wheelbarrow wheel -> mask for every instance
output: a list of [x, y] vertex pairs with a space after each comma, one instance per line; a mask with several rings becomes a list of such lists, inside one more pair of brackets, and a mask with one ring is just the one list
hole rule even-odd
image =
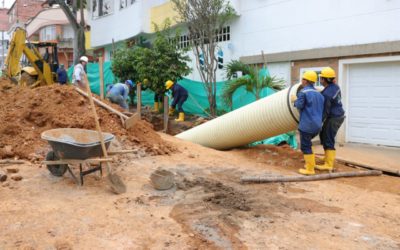
[[[47, 165], [47, 169], [49, 170], [52, 175], [59, 177], [63, 176], [64, 174], [67, 170], [68, 165], [66, 164], [60, 164], [58, 165]], [[51, 161], [59, 160], [59, 158], [55, 155], [54, 151], [49, 151], [46, 156], [46, 160]]]

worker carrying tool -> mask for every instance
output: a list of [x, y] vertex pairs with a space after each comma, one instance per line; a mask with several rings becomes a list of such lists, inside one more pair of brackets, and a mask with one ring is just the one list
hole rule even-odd
[[341, 98], [341, 91], [338, 85], [334, 83], [336, 75], [334, 69], [327, 67], [322, 70], [320, 75], [321, 79], [320, 81], [324, 88], [321, 94], [325, 97], [324, 103], [324, 107], [323, 118], [324, 120], [321, 132], [320, 132], [319, 136], [325, 152], [325, 161], [324, 165], [317, 165], [316, 168], [320, 170], [327, 170], [331, 171], [334, 167], [334, 163], [336, 155], [335, 146], [335, 138], [339, 129], [344, 121], [345, 117], [345, 112], [342, 105]]
[[179, 118], [174, 120], [179, 122], [184, 121], [184, 117], [185, 117], [183, 108], [182, 107], [185, 101], [187, 100], [188, 96], [188, 92], [185, 88], [178, 84], [173, 82], [172, 80], [168, 80], [165, 84], [166, 91], [172, 89], [172, 93], [173, 101], [169, 110], [169, 115], [173, 115], [175, 111], [175, 107], [178, 106]]
[[311, 140], [320, 132], [322, 125], [322, 120], [324, 104], [324, 97], [315, 89], [314, 84], [317, 80], [318, 77], [315, 71], [305, 71], [302, 77], [302, 85], [303, 89], [295, 95], [291, 95], [291, 101], [294, 102], [294, 106], [299, 110], [300, 118], [298, 129], [300, 134], [301, 150], [303, 152], [305, 163], [305, 169], [299, 169], [299, 173], [305, 175], [315, 175], [315, 155], [312, 149], [312, 144]]
[[107, 92], [106, 97], [108, 99], [113, 103], [115, 103], [119, 105], [124, 109], [128, 111], [129, 111], [129, 107], [127, 103], [128, 95], [129, 97], [129, 92], [133, 90], [134, 88], [134, 83], [130, 80], [126, 80], [125, 83], [117, 83], [113, 85], [109, 85], [107, 88]]
[[72, 83], [77, 86], [84, 90], [86, 90], [86, 84], [87, 84], [84, 79], [87, 79], [83, 76], [86, 74], [85, 71], [85, 67], [88, 63], [89, 61], [88, 57], [84, 56], [80, 57], [80, 63], [76, 64], [74, 67], [72, 78]]

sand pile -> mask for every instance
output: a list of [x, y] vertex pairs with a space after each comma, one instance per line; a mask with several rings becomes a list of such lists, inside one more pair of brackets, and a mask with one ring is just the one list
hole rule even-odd
[[[0, 158], [14, 157], [27, 159], [42, 158], [46, 154], [49, 149], [48, 143], [40, 138], [40, 135], [43, 131], [54, 128], [74, 128], [95, 129], [95, 125], [94, 121], [88, 100], [79, 94], [70, 86], [63, 86], [57, 85], [35, 88], [36, 89], [22, 88], [11, 84], [8, 80], [2, 79], [0, 82]], [[133, 128], [126, 130], [122, 127], [119, 117], [99, 107], [96, 107], [100, 119], [100, 123], [103, 131], [113, 133], [123, 144], [125, 148], [138, 148], [142, 149], [149, 155], [168, 154], [176, 150], [171, 145], [162, 140], [160, 136], [154, 131], [152, 125], [144, 121], [137, 123]], [[118, 110], [119, 106], [108, 103]]]

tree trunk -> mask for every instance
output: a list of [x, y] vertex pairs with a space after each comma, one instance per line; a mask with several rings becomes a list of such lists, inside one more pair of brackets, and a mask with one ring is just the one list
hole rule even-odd
[[63, 11], [72, 27], [74, 31], [74, 36], [75, 38], [73, 44], [73, 52], [74, 64], [78, 64], [80, 56], [84, 55], [86, 53], [85, 48], [85, 44], [84, 27], [81, 27], [77, 21], [76, 16], [76, 0], [73, 1], [73, 5], [72, 9], [67, 5], [65, 1], [61, 0], [55, 0], [56, 3], [60, 5], [60, 7]]

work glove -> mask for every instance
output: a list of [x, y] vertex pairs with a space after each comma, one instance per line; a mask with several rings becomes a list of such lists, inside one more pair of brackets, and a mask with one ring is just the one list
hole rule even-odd
[[170, 107], [169, 110], [169, 114], [170, 116], [174, 114], [175, 110], [173, 107]]
[[290, 97], [290, 101], [293, 103], [297, 100], [297, 96], [292, 94]]

